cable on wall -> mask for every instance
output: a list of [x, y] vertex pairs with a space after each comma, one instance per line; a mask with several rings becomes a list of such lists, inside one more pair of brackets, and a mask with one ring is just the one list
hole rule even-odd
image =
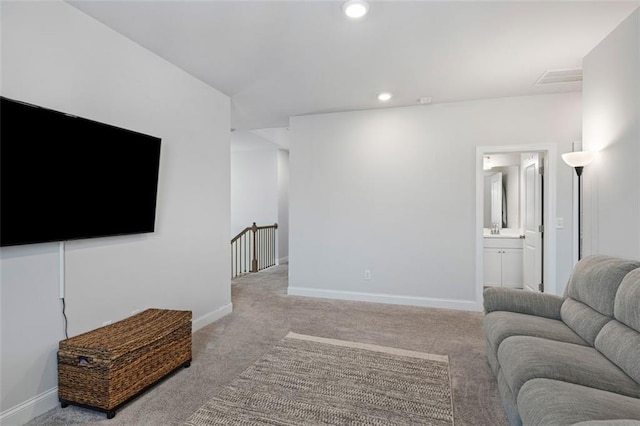
[[64, 320], [64, 330], [65, 338], [68, 339], [68, 321], [65, 310], [66, 310], [65, 295], [65, 246], [64, 241], [60, 241], [58, 246], [59, 264], [59, 297], [62, 301], [62, 313]]
[[68, 339], [68, 322], [67, 317], [65, 312], [66, 306], [64, 297], [60, 300], [62, 300], [62, 313], [64, 320], [64, 330], [65, 338]]

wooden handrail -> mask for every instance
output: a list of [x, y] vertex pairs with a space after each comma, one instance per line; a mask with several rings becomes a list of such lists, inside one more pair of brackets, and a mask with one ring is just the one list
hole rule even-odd
[[276, 223], [272, 225], [260, 226], [256, 226], [256, 225], [255, 221], [251, 227], [247, 227], [238, 234], [233, 238], [232, 237], [231, 242], [232, 244], [245, 234], [247, 232], [251, 230], [255, 232], [258, 230], [262, 229], [266, 229], [270, 228], [277, 229], [278, 227], [277, 223]]
[[[278, 227], [277, 223], [272, 225], [257, 226], [255, 222], [251, 226], [244, 229], [231, 240], [231, 274], [233, 278], [247, 272], [256, 272], [269, 267], [275, 265], [276, 231]], [[248, 267], [249, 254], [251, 257], [251, 266]], [[251, 238], [246, 234], [252, 232]]]
[[243, 230], [233, 238], [231, 240], [231, 244], [232, 244], [245, 234], [247, 232], [251, 230], [253, 228], [251, 227], [247, 227]]
[[251, 229], [259, 230], [262, 229], [266, 229], [270, 228], [277, 229], [278, 227], [277, 223], [276, 223], [272, 225], [260, 226], [256, 226], [255, 221], [252, 226]]

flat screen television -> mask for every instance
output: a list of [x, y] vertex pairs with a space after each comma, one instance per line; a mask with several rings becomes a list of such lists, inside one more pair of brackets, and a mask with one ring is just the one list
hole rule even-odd
[[155, 137], [17, 101], [0, 97], [0, 246], [6, 246], [150, 232], [154, 232], [161, 139]]

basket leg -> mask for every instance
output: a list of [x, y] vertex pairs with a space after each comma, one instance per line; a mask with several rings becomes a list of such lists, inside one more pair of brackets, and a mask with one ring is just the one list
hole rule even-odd
[[191, 364], [191, 359], [190, 359], [184, 363], [183, 366], [185, 368], [189, 368]]
[[63, 408], [63, 409], [68, 407], [69, 405], [69, 403], [68, 402], [64, 400], [60, 400], [61, 408]]
[[107, 419], [113, 419], [115, 417], [116, 413], [116, 411], [114, 410], [107, 410], [106, 413]]

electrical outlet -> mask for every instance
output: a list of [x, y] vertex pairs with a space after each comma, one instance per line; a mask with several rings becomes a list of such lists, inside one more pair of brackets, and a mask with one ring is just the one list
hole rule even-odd
[[103, 321], [102, 326], [106, 326], [111, 325], [113, 321], [111, 320], [109, 320], [104, 322]]
[[563, 218], [556, 218], [556, 229], [564, 229], [564, 222]]
[[372, 276], [371, 275], [371, 271], [367, 269], [367, 270], [364, 271], [364, 279], [367, 280], [371, 280]]

